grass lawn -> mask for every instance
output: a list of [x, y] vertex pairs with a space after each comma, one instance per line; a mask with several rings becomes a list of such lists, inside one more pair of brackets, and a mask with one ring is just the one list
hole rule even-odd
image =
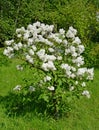
[[[0, 130], [99, 130], [99, 69], [95, 69], [95, 73], [94, 80], [89, 86], [89, 90], [91, 91], [91, 98], [89, 99], [83, 98], [75, 103], [75, 105], [74, 103], [75, 109], [73, 109], [69, 117], [65, 117], [61, 119], [55, 121], [55, 120], [51, 118], [47, 119], [49, 118], [38, 117], [33, 114], [27, 113], [25, 114], [27, 115], [16, 117], [8, 117], [6, 113], [5, 114], [5, 110], [0, 104]], [[15, 65], [16, 65], [21, 61], [16, 60], [12, 60], [12, 62], [10, 63], [5, 64], [6, 62], [2, 65], [2, 61], [0, 61], [0, 96], [4, 96], [18, 84], [22, 84], [23, 83], [22, 80], [23, 77], [26, 77], [31, 75], [31, 71], [26, 70], [21, 72], [16, 70]], [[1, 60], [3, 60], [4, 59], [0, 59]]]

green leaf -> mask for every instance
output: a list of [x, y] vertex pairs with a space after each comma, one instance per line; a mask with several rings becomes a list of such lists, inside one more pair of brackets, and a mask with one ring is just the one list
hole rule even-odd
[[44, 101], [49, 102], [49, 97], [45, 94], [41, 94], [38, 99], [39, 100], [43, 99]]

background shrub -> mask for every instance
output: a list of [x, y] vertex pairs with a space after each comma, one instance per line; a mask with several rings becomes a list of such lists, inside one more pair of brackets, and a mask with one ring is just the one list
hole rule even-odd
[[[79, 34], [82, 39], [89, 39], [89, 38], [93, 36], [93, 29], [96, 35], [97, 31], [96, 27], [97, 28], [98, 27], [96, 23], [96, 10], [93, 4], [87, 0], [70, 0], [72, 1], [66, 0], [59, 0], [61, 1], [53, 0], [54, 1], [48, 0], [42, 0], [44, 1], [38, 0], [33, 0], [35, 1], [29, 0], [17, 0], [19, 1], [11, 0], [13, 1], [9, 0], [7, 2], [7, 4], [5, 0], [1, 2], [1, 16], [2, 20], [0, 21], [1, 27], [2, 30], [1, 31], [0, 33], [2, 37], [0, 38], [3, 39], [4, 39], [6, 34], [6, 37], [9, 37], [9, 34], [13, 33], [14, 27], [18, 28], [19, 27], [23, 26], [27, 26], [30, 22], [33, 23], [36, 21], [40, 21], [49, 24], [54, 24], [58, 29], [60, 28], [64, 28], [66, 29], [71, 25], [78, 29]], [[1, 40], [1, 43], [3, 43], [3, 40]], [[5, 31], [2, 31], [4, 28]], [[89, 36], [88, 34], [90, 34], [90, 37]], [[6, 33], [9, 32], [8, 34]]]

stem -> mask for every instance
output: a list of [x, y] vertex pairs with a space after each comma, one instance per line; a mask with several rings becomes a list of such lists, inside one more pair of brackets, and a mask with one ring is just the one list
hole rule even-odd
[[[57, 98], [54, 98], [53, 101], [54, 111], [54, 115], [57, 119], [58, 115], [57, 104], [58, 104], [57, 102]], [[55, 88], [54, 92], [53, 90], [52, 93], [52, 97], [55, 97], [56, 95], [55, 96], [57, 87], [57, 82], [54, 80], [53, 85]], [[52, 71], [53, 80], [54, 78], [55, 80], [55, 75]]]

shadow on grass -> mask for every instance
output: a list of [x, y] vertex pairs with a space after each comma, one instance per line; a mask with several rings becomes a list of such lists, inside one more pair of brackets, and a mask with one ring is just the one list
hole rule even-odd
[[[29, 93], [25, 94], [27, 95], [21, 94], [9, 93], [8, 95], [3, 97], [4, 96], [0, 96], [0, 103], [3, 108], [5, 108], [5, 113], [9, 116], [23, 116], [27, 113], [32, 113], [43, 116], [49, 116], [44, 114], [47, 112], [45, 112], [46, 110], [46, 102], [42, 101], [38, 102], [36, 100], [35, 94]], [[48, 113], [49, 115], [49, 112]]]
[[[45, 117], [53, 117], [51, 118], [58, 119], [62, 117], [63, 116], [59, 113], [55, 113], [55, 111], [49, 111], [52, 109], [47, 107], [48, 104], [43, 100], [39, 100], [38, 102], [37, 97], [39, 96], [34, 93], [29, 93], [25, 94], [19, 93], [15, 94], [17, 93], [9, 93], [9, 94], [3, 97], [4, 96], [0, 96], [0, 102], [1, 106], [5, 108], [5, 113], [9, 116], [23, 116], [28, 113], [33, 113], [38, 116]], [[64, 115], [68, 117], [69, 115], [69, 111], [70, 113], [69, 109]]]

